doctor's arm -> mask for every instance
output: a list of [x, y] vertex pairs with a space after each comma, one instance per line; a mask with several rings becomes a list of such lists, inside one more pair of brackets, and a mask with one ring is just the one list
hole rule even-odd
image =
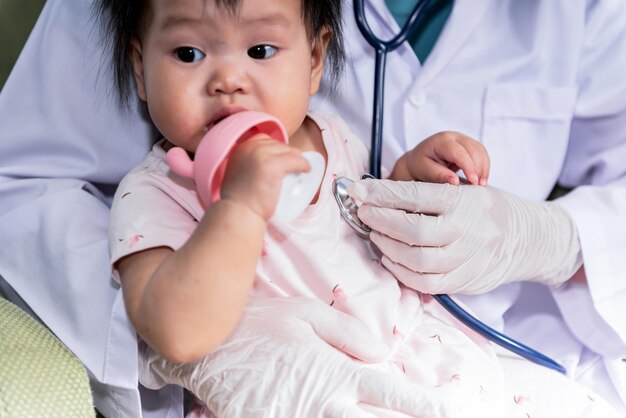
[[353, 359], [348, 354], [368, 361], [381, 361], [388, 356], [388, 348], [379, 340], [356, 318], [330, 307], [322, 300], [297, 297], [255, 297], [245, 309], [240, 323], [228, 340], [197, 362], [181, 364], [171, 363], [155, 353], [149, 346], [144, 347], [140, 376], [148, 376], [145, 385], [157, 388], [168, 382], [184, 386], [206, 403], [215, 416], [288, 418], [293, 417], [362, 418], [380, 416], [410, 416], [445, 417], [450, 416], [445, 406], [440, 404], [428, 389], [416, 386], [407, 380]]
[[571, 129], [569, 149], [559, 183], [576, 189], [556, 201], [571, 215], [579, 234], [585, 267], [572, 281], [552, 291], [557, 303], [572, 332], [592, 350], [609, 358], [626, 358], [626, 325], [623, 319], [626, 305], [626, 282], [623, 277], [626, 267], [626, 177], [626, 82], [622, 75], [626, 64], [626, 3], [612, 2], [596, 8], [590, 18], [578, 73], [579, 94]]

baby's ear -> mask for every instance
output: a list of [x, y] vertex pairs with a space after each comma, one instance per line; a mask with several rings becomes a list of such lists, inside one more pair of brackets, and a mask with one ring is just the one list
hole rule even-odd
[[140, 99], [145, 102], [147, 97], [146, 92], [144, 81], [143, 65], [142, 56], [142, 49], [140, 41], [138, 39], [134, 39], [131, 43], [131, 60], [133, 68], [133, 72], [134, 76], [137, 93]]
[[312, 42], [311, 51], [311, 82], [310, 95], [316, 94], [319, 88], [324, 68], [324, 64], [327, 48], [332, 37], [333, 36], [332, 31], [329, 27], [324, 27]]

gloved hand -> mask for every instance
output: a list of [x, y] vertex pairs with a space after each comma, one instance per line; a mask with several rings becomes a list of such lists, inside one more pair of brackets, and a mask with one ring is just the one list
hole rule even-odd
[[[315, 299], [301, 298], [262, 298], [254, 300], [245, 310], [240, 323], [231, 337], [209, 355], [194, 363], [179, 365], [166, 361], [145, 345], [142, 385], [156, 389], [167, 383], [182, 384], [204, 402], [216, 417], [271, 417], [275, 418], [288, 417], [335, 417], [416, 416], [439, 417], [447, 416], [442, 406], [434, 405], [427, 391], [419, 390], [401, 376], [396, 377], [350, 357], [346, 353], [366, 361], [383, 361], [389, 354], [388, 348], [368, 331], [361, 322]], [[371, 415], [378, 408], [386, 410]]]
[[535, 281], [550, 285], [558, 285], [569, 279], [583, 263], [577, 229], [567, 213], [554, 202], [529, 202], [495, 188], [482, 186], [438, 184], [417, 182], [396, 182], [388, 180], [362, 180], [352, 184], [347, 191], [355, 199], [363, 203], [358, 212], [358, 217], [373, 229], [370, 238], [383, 254], [382, 263], [397, 279], [407, 286], [428, 294], [453, 293], [478, 294], [487, 292], [502, 284], [517, 281]]

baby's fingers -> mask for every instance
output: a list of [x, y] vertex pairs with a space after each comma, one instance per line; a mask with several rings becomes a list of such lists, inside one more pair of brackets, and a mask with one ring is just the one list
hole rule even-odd
[[308, 161], [303, 157], [301, 152], [297, 149], [274, 139], [264, 134], [258, 134], [253, 136], [238, 146], [235, 151], [242, 149], [250, 155], [250, 163], [254, 162], [263, 166], [269, 171], [273, 173], [280, 178], [289, 173], [300, 172], [307, 172], [311, 169]]
[[[490, 160], [486, 149], [483, 144], [468, 137], [461, 137], [459, 140], [460, 144], [464, 147], [473, 162], [473, 168], [478, 177], [478, 182], [474, 184], [486, 185], [490, 171]], [[464, 171], [467, 176], [469, 174]]]
[[414, 176], [424, 182], [439, 183], [448, 183], [454, 185], [459, 185], [460, 181], [458, 176], [455, 171], [448, 167], [447, 163], [429, 158], [428, 158], [421, 161], [419, 167], [413, 168], [412, 172]]
[[[444, 165], [440, 164], [439, 172], [441, 172], [441, 168], [444, 168], [453, 173], [451, 167], [462, 170], [470, 184], [479, 184], [480, 177], [479, 176], [476, 169], [476, 164], [468, 150], [458, 138], [456, 140], [438, 148], [435, 150], [437, 158], [446, 163]], [[454, 174], [456, 181], [452, 182], [449, 177], [444, 179], [442, 177], [443, 182], [447, 182], [457, 186], [459, 183], [458, 175]]]

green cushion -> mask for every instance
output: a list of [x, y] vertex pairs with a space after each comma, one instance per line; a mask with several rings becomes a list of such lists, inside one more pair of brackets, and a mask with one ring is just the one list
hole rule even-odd
[[5, 418], [40, 417], [95, 417], [93, 402], [86, 370], [77, 358], [47, 329], [16, 306], [4, 299], [0, 298], [0, 417]]

